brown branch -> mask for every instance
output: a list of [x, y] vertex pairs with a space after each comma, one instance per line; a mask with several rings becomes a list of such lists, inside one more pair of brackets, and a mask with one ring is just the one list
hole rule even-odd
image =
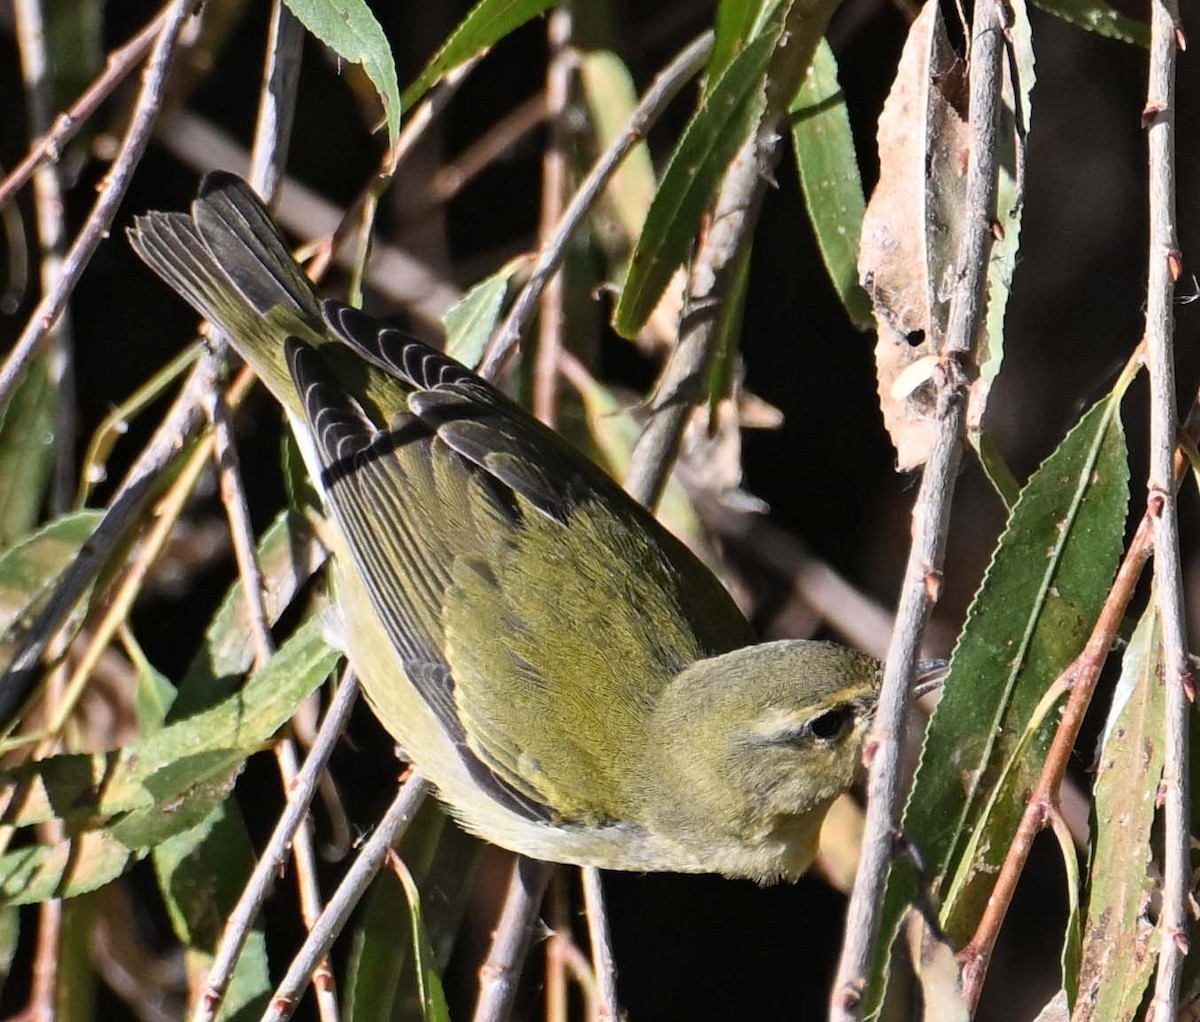
[[6, 205], [15, 193], [28, 182], [40, 165], [58, 161], [64, 148], [98, 107], [137, 66], [161, 32], [171, 12], [172, 4], [167, 4], [156, 17], [128, 42], [108, 56], [104, 70], [67, 110], [57, 117], [49, 132], [35, 143], [28, 153], [0, 183], [0, 207]]

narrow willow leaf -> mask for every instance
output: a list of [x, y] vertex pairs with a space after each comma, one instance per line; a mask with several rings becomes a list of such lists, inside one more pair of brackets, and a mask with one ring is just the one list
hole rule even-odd
[[426, 1022], [449, 1022], [450, 1016], [444, 992], [436, 969], [431, 946], [424, 922], [419, 891], [411, 873], [401, 860], [397, 859], [393, 866], [393, 871], [400, 881], [407, 899], [412, 943], [415, 953], [414, 964], [417, 977], [422, 1019]]
[[446, 353], [473, 370], [479, 365], [488, 342], [499, 320], [508, 288], [509, 281], [517, 267], [514, 263], [510, 263], [475, 285], [442, 317], [446, 332]]
[[66, 515], [42, 527], [0, 555], [0, 669], [10, 662], [23, 631], [52, 592], [60, 576], [78, 555], [80, 550], [101, 519], [100, 512], [86, 511]]
[[122, 635], [123, 646], [136, 672], [135, 710], [140, 734], [144, 736], [159, 730], [166, 720], [168, 712], [176, 696], [176, 689], [166, 676], [157, 670], [149, 660], [131, 632], [124, 628]]
[[232, 782], [229, 776], [288, 720], [297, 706], [329, 675], [339, 656], [322, 639], [320, 622], [314, 618], [302, 625], [245, 687], [213, 708], [171, 725], [135, 744], [108, 753], [61, 755], [22, 765], [0, 774], [0, 824], [20, 827], [57, 818], [65, 821], [70, 829], [94, 829], [115, 816], [149, 810], [178, 815], [186, 808], [175, 801], [193, 791]]
[[502, 39], [525, 22], [554, 6], [558, 0], [480, 0], [453, 31], [413, 83], [404, 91], [402, 103], [405, 109], [411, 109], [423, 96], [432, 84], [449, 71]]
[[1104, 0], [1033, 0], [1039, 8], [1072, 24], [1103, 36], [1149, 48], [1149, 26], [1144, 22], [1127, 17]]
[[[906, 832], [920, 849], [939, 898], [953, 890], [954, 901], [944, 903], [942, 922], [952, 940], [960, 943], [970, 936], [1023, 811], [1025, 795], [1040, 772], [1055, 720], [1042, 704], [1044, 694], [1084, 644], [1113, 577], [1121, 545], [1128, 494], [1128, 465], [1118, 406], [1132, 374], [1124, 374], [1113, 392], [1089, 411], [1024, 487], [970, 610], [943, 687], [944, 695], [932, 719], [903, 821]], [[876, 1005], [882, 992], [887, 950], [900, 918], [914, 891], [911, 871], [895, 869], [889, 877], [882, 914], [883, 941], [870, 978], [870, 1001]], [[1031, 733], [1031, 722], [1038, 711], [1047, 715], [1041, 726]]]
[[869, 329], [872, 323], [870, 300], [858, 281], [857, 258], [865, 203], [849, 119], [833, 53], [825, 41], [820, 42], [804, 81], [789, 108], [793, 146], [807, 212], [828, 274], [852, 323], [860, 329]]
[[57, 395], [50, 378], [49, 362], [53, 353], [45, 352], [31, 364], [24, 378], [0, 408], [0, 550], [7, 548], [31, 530], [37, 522], [43, 505], [54, 458], [54, 436]]
[[[402, 885], [393, 871], [385, 869], [376, 877], [354, 929], [351, 956], [343, 986], [344, 1005], [343, 1014], [346, 1022], [387, 1022], [396, 1017], [409, 1018], [421, 1015], [423, 1000], [419, 991], [420, 981], [415, 970], [409, 908]], [[403, 838], [398, 852], [422, 888], [432, 866], [440, 856], [443, 838], [462, 832], [450, 824], [445, 814], [434, 800], [425, 800]], [[402, 997], [414, 1010], [404, 1012], [398, 1002]]]
[[1150, 917], [1155, 881], [1149, 874], [1155, 805], [1164, 759], [1162, 727], [1164, 698], [1161, 657], [1161, 629], [1153, 600], [1141, 619], [1125, 652], [1121, 675], [1102, 742], [1093, 791], [1095, 823], [1088, 898], [1073, 1022], [1098, 1022], [1135, 1017], [1154, 967], [1158, 942], [1157, 930]]
[[702, 219], [732, 159], [757, 126], [764, 107], [763, 80], [781, 33], [781, 19], [777, 15], [763, 31], [740, 51], [714, 85], [683, 132], [660, 183], [630, 261], [629, 270], [614, 313], [614, 328], [625, 337], [635, 337], [652, 312], [676, 269], [684, 263], [696, 237]]
[[1078, 974], [1082, 943], [1082, 909], [1080, 895], [1082, 889], [1078, 855], [1073, 837], [1061, 816], [1053, 827], [1064, 865], [1066, 890], [1068, 899], [1068, 914], [1064, 939], [1060, 959], [1064, 993], [1069, 1004], [1073, 1003], [1078, 989]]
[[[943, 924], [952, 938], [961, 941], [973, 931], [1024, 808], [1025, 795], [1039, 774], [1056, 720], [1052, 713], [1027, 737], [1046, 691], [1082, 648], [1110, 585], [1121, 548], [1128, 497], [1127, 453], [1119, 413], [1121, 388], [1090, 411], [1023, 488], [955, 650], [942, 701], [927, 736], [921, 763], [929, 762], [928, 783], [911, 802], [904, 818], [922, 849], [944, 849], [950, 857], [930, 856], [931, 870], [942, 877]], [[998, 790], [990, 790], [998, 777], [1006, 781]]]
[[[584, 53], [579, 64], [579, 77], [595, 135], [595, 144], [598, 151], [606, 151], [624, 130], [637, 105], [638, 99], [630, 72], [618, 55], [605, 49]], [[644, 142], [639, 142], [628, 154], [614, 173], [605, 190], [606, 203], [621, 232], [621, 259], [626, 258], [642, 229], [655, 192], [656, 178], [649, 150]]]
[[780, 7], [779, 0], [722, 0], [718, 5], [715, 23], [714, 44], [706, 70], [705, 95], [709, 92], [736, 56], [761, 30], [766, 21]]
[[285, 0], [288, 7], [305, 28], [344, 60], [361, 66], [379, 94], [384, 109], [390, 145], [394, 145], [399, 133], [401, 102], [394, 60], [385, 34], [365, 0]]

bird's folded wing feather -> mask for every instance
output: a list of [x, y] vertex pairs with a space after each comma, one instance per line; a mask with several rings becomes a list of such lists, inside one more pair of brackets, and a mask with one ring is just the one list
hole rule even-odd
[[530, 814], [592, 824], [629, 818], [638, 795], [622, 786], [629, 758], [644, 748], [646, 720], [664, 685], [692, 661], [749, 642], [748, 627], [723, 588], [698, 561], [595, 466], [461, 365], [354, 310], [326, 301], [325, 320], [341, 339], [408, 390], [407, 412], [377, 424], [344, 393], [320, 354], [296, 339], [288, 342], [288, 359], [324, 464], [324, 486], [372, 595], [372, 602], [411, 679], [470, 765], [479, 769], [494, 796]]

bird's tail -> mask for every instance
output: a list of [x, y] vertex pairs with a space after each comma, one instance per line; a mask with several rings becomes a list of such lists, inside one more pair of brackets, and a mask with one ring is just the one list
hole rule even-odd
[[214, 323], [287, 407], [297, 405], [283, 350], [283, 340], [290, 335], [311, 338], [323, 332], [319, 300], [261, 201], [243, 180], [222, 171], [207, 174], [189, 214], [153, 212], [137, 217], [127, 236], [138, 255], [204, 317]]

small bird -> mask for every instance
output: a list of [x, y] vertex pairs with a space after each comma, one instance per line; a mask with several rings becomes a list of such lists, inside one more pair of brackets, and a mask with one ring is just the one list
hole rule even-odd
[[347, 652], [376, 715], [466, 828], [497, 845], [547, 861], [640, 871], [712, 872], [764, 882], [797, 877], [810, 866], [827, 807], [855, 778], [881, 678], [876, 659], [831, 643], [788, 641], [754, 645], [750, 627], [723, 586], [695, 556], [597, 466], [486, 381], [438, 351], [343, 303], [318, 297], [264, 206], [245, 182], [226, 172], [207, 174], [189, 214], [152, 211], [137, 219], [128, 236], [140, 257], [227, 338], [284, 407], [326, 508]]

